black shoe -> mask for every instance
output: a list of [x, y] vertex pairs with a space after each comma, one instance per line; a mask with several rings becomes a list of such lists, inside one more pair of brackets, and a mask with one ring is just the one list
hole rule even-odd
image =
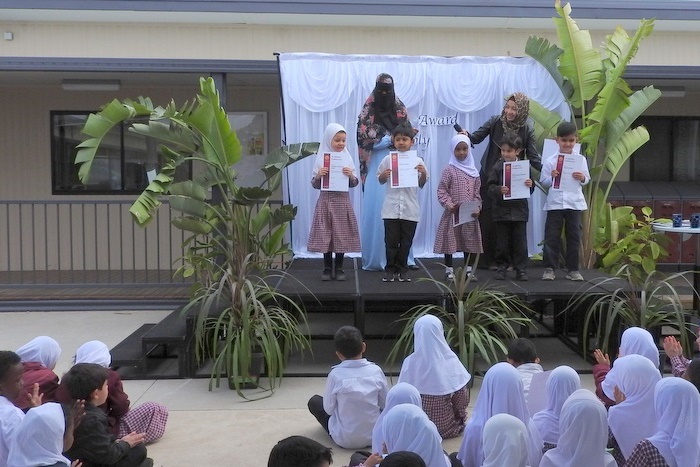
[[398, 274], [398, 281], [401, 282], [411, 282], [411, 278], [406, 275], [406, 273], [402, 273]]
[[520, 281], [529, 281], [529, 278], [526, 272], [524, 271], [519, 271], [517, 274], [517, 280]]
[[396, 277], [394, 273], [386, 272], [385, 273], [382, 280], [384, 282], [394, 282]]
[[500, 280], [505, 280], [506, 278], [506, 270], [504, 269], [498, 269], [495, 276], [495, 279]]
[[409, 265], [408, 268], [411, 270], [418, 270], [421, 268], [418, 265], [414, 264], [413, 265]]
[[332, 272], [330, 268], [325, 268], [321, 276], [321, 281], [328, 281], [332, 280]]
[[343, 270], [341, 269], [336, 269], [335, 272], [335, 280], [340, 281], [344, 281], [346, 280], [346, 276]]

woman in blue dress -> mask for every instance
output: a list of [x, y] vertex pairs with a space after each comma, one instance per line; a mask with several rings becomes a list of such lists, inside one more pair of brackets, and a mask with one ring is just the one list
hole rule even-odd
[[[384, 225], [381, 216], [381, 208], [384, 200], [386, 185], [379, 184], [376, 173], [380, 162], [388, 154], [393, 129], [400, 124], [408, 122], [406, 107], [395, 94], [393, 78], [388, 74], [382, 73], [377, 77], [374, 90], [366, 100], [358, 119], [357, 138], [360, 163], [360, 173], [363, 185], [363, 201], [360, 231], [362, 242], [362, 266], [363, 270], [383, 271], [386, 264], [384, 238]], [[409, 255], [409, 265], [414, 264], [412, 255]]]

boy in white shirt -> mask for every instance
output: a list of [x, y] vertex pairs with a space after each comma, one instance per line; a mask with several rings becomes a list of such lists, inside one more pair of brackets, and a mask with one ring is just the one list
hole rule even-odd
[[[544, 208], [547, 213], [545, 228], [544, 249], [543, 253], [545, 270], [541, 280], [555, 280], [555, 270], [559, 265], [559, 258], [561, 247], [561, 233], [563, 227], [566, 233], [565, 258], [567, 272], [566, 278], [573, 281], [584, 281], [583, 277], [579, 271], [579, 259], [581, 239], [581, 223], [582, 211], [587, 209], [587, 204], [581, 187], [591, 181], [586, 158], [582, 155], [573, 152], [577, 141], [576, 126], [570, 122], [563, 122], [558, 126], [556, 140], [559, 146], [559, 152], [549, 157], [543, 164], [540, 181], [543, 186], [549, 188]], [[561, 179], [562, 173], [557, 169], [559, 159], [571, 155], [578, 159], [577, 165], [580, 168], [565, 176], [574, 178], [574, 183], [570, 185], [570, 180]], [[563, 188], [573, 186], [573, 190]]]
[[539, 357], [537, 357], [536, 347], [530, 340], [523, 338], [516, 338], [508, 345], [507, 362], [514, 366], [518, 371], [523, 384], [524, 394], [527, 400], [529, 390], [534, 374], [543, 372]]
[[380, 413], [384, 409], [388, 387], [384, 373], [381, 368], [363, 357], [366, 347], [359, 330], [352, 326], [343, 326], [336, 333], [334, 339], [337, 357], [341, 360], [340, 364], [334, 366], [328, 376], [324, 396], [314, 395], [308, 402], [309, 410], [329, 434], [335, 443], [346, 449], [357, 449], [370, 446], [373, 427]]

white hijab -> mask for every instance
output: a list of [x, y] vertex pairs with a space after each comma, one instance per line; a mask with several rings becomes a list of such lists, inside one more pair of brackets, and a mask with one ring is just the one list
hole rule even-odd
[[15, 351], [20, 356], [23, 363], [27, 363], [31, 362], [40, 363], [45, 367], [52, 370], [54, 369], [61, 353], [61, 349], [57, 341], [50, 337], [46, 336], [38, 336]]
[[[653, 363], [656, 368], [659, 368], [659, 350], [652, 335], [645, 329], [638, 327], [631, 327], [624, 331], [621, 338], [621, 342], [619, 352], [620, 357], [633, 354], [641, 355], [649, 359]], [[619, 388], [615, 366], [613, 366], [601, 384], [601, 387], [605, 395], [612, 400], [614, 400], [614, 388], [616, 384]]]
[[399, 404], [390, 409], [384, 419], [383, 426], [383, 438], [389, 453], [400, 451], [409, 451], [418, 454], [425, 462], [427, 467], [450, 467], [451, 463], [441, 447], [442, 440], [435, 425], [428, 417], [422, 409], [412, 404]]
[[657, 432], [657, 420], [654, 408], [654, 389], [661, 376], [657, 368], [645, 357], [633, 354], [618, 358], [614, 364], [618, 370], [617, 377], [619, 390], [627, 397], [624, 401], [610, 408], [608, 414], [608, 424], [616, 440], [625, 459], [629, 457], [637, 443]]
[[[452, 152], [450, 156], [449, 164], [454, 166], [471, 177], [479, 177], [479, 173], [475, 166], [471, 149], [471, 140], [465, 135], [457, 134], [451, 138], [451, 146]], [[468, 152], [467, 151], [467, 156], [463, 161], [459, 161], [454, 155], [454, 151], [460, 142], [466, 143]]]
[[63, 438], [65, 430], [65, 420], [63, 411], [59, 403], [48, 402], [29, 410], [17, 429], [9, 450], [7, 467], [30, 467], [51, 465], [60, 462], [70, 465], [71, 461], [62, 455], [63, 447]]
[[618, 467], [612, 455], [605, 451], [608, 438], [608, 433], [605, 407], [591, 391], [585, 389], [581, 389], [574, 392], [563, 405], [560, 417], [560, 437], [557, 447], [546, 452], [543, 457], [539, 467]]
[[528, 432], [526, 427], [522, 421], [511, 415], [507, 414], [497, 414], [490, 418], [484, 426], [482, 440], [485, 458], [482, 467], [526, 467], [528, 455]]
[[74, 362], [75, 364], [82, 363], [90, 363], [97, 364], [105, 368], [109, 368], [111, 364], [111, 355], [106, 344], [97, 340], [93, 340], [82, 345], [77, 349]]
[[581, 385], [580, 378], [574, 369], [568, 366], [559, 366], [552, 371], [546, 383], [547, 397], [547, 408], [533, 415], [532, 419], [542, 437], [543, 442], [557, 445], [559, 438], [559, 419], [563, 404], [572, 393], [579, 389]]
[[414, 352], [404, 359], [399, 376], [399, 382], [405, 382], [411, 384], [423, 395], [444, 395], [451, 394], [464, 387], [472, 377], [446, 342], [442, 321], [434, 315], [424, 315], [415, 322], [413, 330], [414, 336]]
[[[331, 123], [326, 126], [320, 143], [318, 152], [315, 160], [313, 172], [314, 176], [323, 165], [323, 155], [327, 153], [337, 152], [331, 147], [331, 143], [334, 137], [338, 132], [342, 132], [346, 133], [346, 139], [347, 137], [347, 132], [343, 126], [337, 123]], [[353, 158], [350, 153], [346, 143], [346, 145], [342, 152], [345, 156], [348, 166], [355, 172], [355, 166]]]
[[373, 429], [372, 436], [372, 453], [382, 453], [384, 441], [382, 431], [383, 420], [385, 416], [392, 407], [401, 404], [411, 404], [422, 408], [422, 403], [420, 394], [415, 387], [407, 383], [399, 382], [388, 391], [385, 406], [378, 418]]
[[486, 373], [472, 414], [466, 426], [464, 437], [457, 456], [464, 465], [477, 466], [481, 465], [484, 460], [482, 437], [483, 428], [488, 419], [497, 414], [504, 413], [514, 416], [524, 423], [528, 430], [528, 463], [534, 466], [538, 465], [542, 454], [542, 440], [537, 429], [531, 420], [526, 404], [523, 392], [523, 383], [517, 370], [508, 363], [502, 362], [491, 367]]
[[700, 394], [695, 386], [682, 378], [669, 377], [663, 379], [656, 384], [655, 391], [655, 410], [658, 421], [658, 432], [647, 439], [658, 449], [666, 462], [671, 467], [695, 467], [700, 465], [700, 430], [698, 430], [698, 420], [700, 420]]

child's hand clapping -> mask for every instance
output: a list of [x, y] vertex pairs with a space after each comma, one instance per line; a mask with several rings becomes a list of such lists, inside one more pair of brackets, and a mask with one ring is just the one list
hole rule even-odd
[[39, 383], [34, 383], [32, 387], [32, 392], [27, 394], [28, 399], [31, 407], [39, 407], [42, 403], [43, 397], [43, 393], [39, 393]]
[[609, 367], [611, 364], [610, 359], [608, 355], [609, 354], [603, 354], [601, 350], [596, 348], [593, 354], [593, 355], [596, 360], [598, 364], [607, 364]]
[[663, 347], [665, 352], [668, 357], [678, 357], [682, 355], [682, 347], [679, 341], [675, 337], [671, 336], [666, 336], [663, 341]]

